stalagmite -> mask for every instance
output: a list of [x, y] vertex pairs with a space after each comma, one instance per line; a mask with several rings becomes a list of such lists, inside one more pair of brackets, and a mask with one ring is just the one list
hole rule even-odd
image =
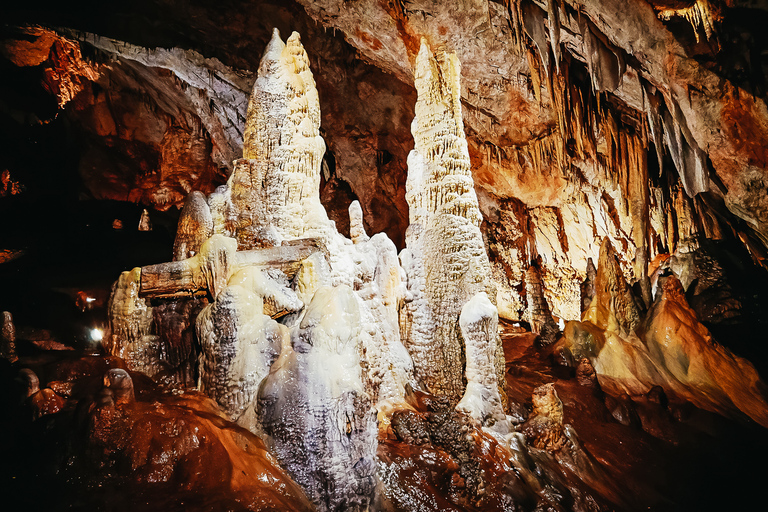
[[618, 335], [627, 336], [633, 333], [640, 321], [641, 315], [631, 288], [627, 282], [620, 267], [615, 250], [608, 239], [604, 239], [601, 246], [595, 282], [595, 297], [584, 315], [586, 320], [599, 327], [615, 329]]
[[[406, 302], [401, 311], [402, 337], [413, 359], [416, 376], [431, 392], [448, 396], [455, 403], [464, 395], [464, 350], [457, 320], [465, 304], [480, 291], [494, 298], [495, 290], [490, 280], [490, 268], [479, 226], [481, 217], [474, 189], [462, 119], [460, 97], [460, 67], [455, 55], [440, 51], [434, 54], [423, 41], [416, 61], [415, 82], [418, 95], [415, 118], [411, 126], [416, 146], [408, 158], [409, 173], [406, 185], [411, 223], [406, 234], [406, 248], [399, 256], [408, 278]], [[503, 358], [497, 333], [490, 333], [489, 346], [497, 346], [495, 365], [499, 385], [503, 382]]]
[[0, 357], [8, 360], [11, 362], [15, 362], [18, 358], [16, 351], [16, 330], [11, 312], [7, 311], [2, 311], [2, 324], [0, 327]]
[[506, 418], [500, 394], [495, 365], [497, 357], [496, 348], [493, 343], [498, 331], [498, 316], [496, 308], [490, 301], [484, 291], [480, 292], [463, 306], [459, 320], [462, 337], [465, 343], [466, 361], [466, 390], [456, 409], [468, 414], [481, 425], [494, 426], [495, 430], [504, 433], [508, 432], [510, 428]]
[[365, 231], [363, 223], [363, 213], [359, 201], [353, 201], [350, 205], [349, 209], [350, 223], [350, 237], [355, 244], [356, 243], [367, 241], [369, 238]]
[[259, 415], [272, 447], [278, 458], [321, 511], [340, 510], [365, 511], [370, 506], [375, 485], [376, 422], [371, 400], [365, 391], [357, 344], [361, 329], [358, 300], [350, 287], [340, 286], [318, 289], [289, 345], [285, 346], [259, 391]]
[[152, 223], [147, 209], [143, 209], [138, 226], [138, 231], [152, 231]]
[[173, 251], [173, 260], [179, 261], [195, 255], [199, 251], [201, 246], [213, 233], [213, 222], [210, 209], [202, 193], [194, 191], [188, 195], [180, 216]]
[[564, 447], [568, 440], [565, 434], [563, 422], [563, 405], [557, 394], [554, 384], [549, 383], [534, 389], [532, 396], [533, 412], [523, 427], [523, 432], [534, 447], [552, 452], [559, 450]]
[[201, 346], [199, 388], [215, 400], [232, 420], [253, 431], [259, 431], [256, 415], [256, 396], [259, 386], [280, 353], [285, 339], [289, 336], [288, 329], [263, 314], [263, 304], [260, 297], [240, 286], [234, 285], [227, 287], [214, 302], [206, 307], [197, 318], [197, 331]]
[[586, 276], [581, 286], [581, 312], [584, 313], [589, 307], [595, 295], [595, 289], [596, 269], [592, 260], [592, 258], [589, 258], [587, 263]]
[[130, 271], [123, 272], [113, 287], [108, 306], [109, 320], [109, 330], [102, 343], [107, 352], [124, 359], [131, 370], [141, 372], [151, 377], [155, 375], [160, 371], [157, 338], [152, 332], [152, 308], [146, 299], [140, 297], [139, 292], [141, 276], [141, 269], [137, 267]]
[[327, 229], [327, 215], [319, 200], [320, 169], [326, 145], [319, 134], [320, 118], [319, 101], [308, 58], [295, 31], [284, 44], [275, 28], [272, 39], [264, 53], [249, 104], [244, 137], [243, 158], [235, 162], [235, 167], [228, 183], [232, 204], [238, 219], [235, 233], [240, 250], [259, 246], [263, 231], [271, 226], [284, 238], [298, 238], [311, 228]]
[[527, 304], [526, 318], [530, 324], [532, 332], [539, 334], [543, 333], [549, 325], [554, 324], [550, 309], [544, 294], [544, 287], [538, 266], [532, 263], [525, 272], [525, 285]]

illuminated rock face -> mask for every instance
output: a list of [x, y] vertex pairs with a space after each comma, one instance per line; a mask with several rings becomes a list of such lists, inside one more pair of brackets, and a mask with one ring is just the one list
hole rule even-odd
[[213, 221], [210, 209], [203, 194], [198, 191], [193, 191], [187, 197], [180, 215], [173, 250], [174, 260], [179, 261], [195, 255], [199, 251], [201, 246], [213, 233]]
[[350, 287], [322, 287], [317, 290], [300, 323], [292, 335], [292, 346], [286, 346], [259, 391], [259, 412], [264, 430], [269, 436], [274, 452], [320, 510], [368, 510], [375, 486], [376, 418], [364, 385], [357, 343], [362, 329], [358, 300]]
[[[460, 67], [455, 55], [439, 52], [435, 55], [423, 42], [416, 61], [415, 82], [418, 95], [415, 118], [412, 127], [416, 147], [408, 157], [409, 168], [406, 197], [409, 203], [411, 224], [406, 235], [406, 248], [401, 254], [401, 261], [408, 277], [408, 294], [401, 318], [403, 339], [413, 359], [417, 378], [433, 393], [447, 395], [455, 402], [460, 401], [465, 389], [465, 357], [457, 318], [465, 304], [480, 291], [495, 298], [495, 290], [489, 280], [490, 268], [479, 226], [482, 219], [474, 189], [461, 112], [459, 76]], [[491, 331], [489, 345], [497, 348], [493, 367], [499, 382], [503, 382], [503, 359], [497, 334]]]
[[680, 281], [675, 276], [665, 277], [656, 294], [656, 300], [644, 318], [632, 291], [620, 271], [615, 254], [609, 242], [604, 241], [595, 279], [595, 295], [581, 322], [569, 322], [565, 329], [566, 343], [576, 358], [588, 357], [594, 366], [600, 384], [603, 388], [633, 395], [645, 394], [654, 386], [661, 386], [671, 396], [688, 401], [703, 409], [727, 415], [746, 415], [764, 426], [768, 426], [768, 396], [766, 389], [753, 365], [716, 342], [688, 304]]
[[230, 419], [252, 431], [259, 431], [255, 408], [258, 388], [282, 349], [284, 337], [288, 336], [288, 329], [263, 314], [263, 298], [240, 286], [234, 285], [228, 287], [219, 295], [214, 303], [207, 306], [197, 318], [198, 337], [202, 347], [200, 362], [200, 390], [218, 402]]
[[144, 296], [187, 301], [193, 296], [207, 295], [211, 300], [196, 317], [196, 330], [201, 349], [199, 360], [199, 389], [216, 401], [230, 419], [264, 437], [280, 461], [304, 488], [320, 510], [368, 510], [375, 486], [377, 431], [373, 405], [380, 401], [401, 402], [408, 384], [414, 385], [412, 360], [400, 340], [398, 309], [405, 288], [395, 245], [384, 233], [368, 237], [362, 223], [362, 210], [356, 201], [350, 208], [351, 241], [341, 236], [329, 220], [319, 199], [320, 167], [325, 147], [319, 132], [319, 103], [307, 57], [296, 32], [284, 44], [276, 31], [264, 54], [249, 107], [242, 160], [237, 160], [228, 184], [217, 189], [206, 201], [200, 193], [191, 193], [183, 210], [174, 249], [174, 261], [124, 273], [111, 300], [114, 334], [108, 349], [113, 352], [145, 350], [146, 366], [157, 363], [157, 354], [149, 353], [158, 341], [152, 330], [152, 312]]
[[244, 138], [243, 159], [236, 161], [233, 173], [228, 183], [238, 220], [235, 233], [240, 249], [252, 248], [263, 235], [263, 230], [272, 225], [283, 238], [300, 238], [309, 227], [328, 222], [326, 213], [319, 200], [320, 168], [326, 145], [319, 134], [320, 120], [319, 99], [307, 57], [298, 34], [294, 32], [284, 44], [276, 29], [261, 62], [249, 105]]
[[157, 337], [152, 334], [152, 309], [147, 300], [139, 296], [139, 289], [141, 274], [139, 267], [122, 273], [113, 287], [108, 306], [110, 331], [102, 342], [107, 352], [122, 357], [133, 371], [140, 371], [151, 377], [159, 372], [159, 359]]

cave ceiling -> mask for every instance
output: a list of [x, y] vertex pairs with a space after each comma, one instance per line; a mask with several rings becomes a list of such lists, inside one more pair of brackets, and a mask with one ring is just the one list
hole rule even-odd
[[[77, 176], [87, 197], [135, 202], [160, 210], [180, 208], [190, 190], [209, 193], [225, 181], [240, 151], [249, 91], [272, 28], [299, 32], [310, 57], [321, 102], [323, 136], [328, 149], [323, 164], [322, 200], [343, 233], [348, 227], [346, 205], [359, 198], [369, 232], [385, 231], [400, 248], [409, 219], [405, 193], [406, 157], [413, 144], [410, 127], [415, 99], [412, 69], [420, 41], [455, 52], [462, 65], [461, 103], [475, 182], [485, 220], [484, 233], [496, 272], [507, 276], [504, 302], [512, 318], [522, 307], [520, 275], [531, 261], [541, 260], [547, 292], [558, 317], [577, 317], [577, 301], [558, 297], [574, 290], [605, 235], [620, 249], [628, 277], [638, 279], [642, 269], [657, 253], [673, 252], [696, 235], [739, 241], [757, 265], [763, 263], [768, 235], [768, 111], [765, 106], [764, 39], [755, 28], [766, 15], [761, 5], [747, 2], [469, 1], [446, 3], [433, 1], [185, 2], [154, 0], [114, 6], [89, 1], [65, 6], [53, 2], [31, 11], [19, 5], [7, 8], [3, 50], [9, 72], [41, 75], [44, 91], [24, 104], [17, 90], [10, 90], [4, 110], [10, 125], [46, 124], [62, 113], [78, 146]], [[18, 160], [8, 159], [9, 181], [25, 182]]]

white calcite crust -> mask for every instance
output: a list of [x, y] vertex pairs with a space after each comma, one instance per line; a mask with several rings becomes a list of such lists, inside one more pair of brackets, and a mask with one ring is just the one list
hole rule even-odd
[[497, 330], [498, 319], [488, 261], [479, 227], [481, 219], [472, 179], [459, 102], [459, 66], [455, 56], [439, 53], [436, 58], [424, 44], [417, 60], [416, 83], [419, 96], [413, 128], [417, 148], [410, 154], [407, 190], [412, 224], [407, 235], [407, 248], [398, 256], [396, 246], [383, 232], [370, 236], [365, 232], [362, 209], [357, 201], [350, 204], [350, 240], [338, 233], [319, 200], [320, 171], [325, 145], [319, 134], [320, 119], [319, 102], [307, 56], [296, 32], [284, 44], [276, 30], [262, 60], [248, 110], [243, 151], [228, 182], [204, 200], [199, 193], [191, 195], [182, 217], [184, 221], [174, 252], [178, 262], [149, 266], [122, 277], [110, 304], [114, 346], [151, 341], [152, 314], [138, 290], [168, 298], [205, 294], [210, 302], [197, 316], [196, 327], [200, 343], [199, 386], [234, 421], [260, 435], [320, 510], [368, 510], [377, 484], [375, 459], [377, 442], [376, 408], [404, 404], [408, 387], [425, 387], [437, 394], [447, 395], [478, 423], [505, 434], [503, 355]]
[[[415, 81], [418, 97], [412, 129], [416, 147], [408, 157], [409, 172], [406, 187], [406, 196], [410, 209], [410, 225], [406, 233], [406, 249], [400, 254], [401, 262], [407, 276], [407, 295], [401, 319], [402, 336], [413, 359], [417, 379], [433, 393], [447, 395], [456, 403], [462, 398], [464, 391], [464, 350], [457, 320], [465, 303], [477, 293], [484, 292], [495, 298], [495, 288], [490, 280], [490, 267], [480, 230], [481, 216], [473, 183], [461, 112], [460, 93], [460, 65], [455, 55], [442, 52], [433, 53], [423, 42], [416, 61]], [[503, 357], [498, 333], [491, 332], [490, 344], [498, 349], [499, 356], [494, 363], [499, 382], [503, 382]]]
[[259, 415], [273, 451], [320, 510], [368, 510], [375, 486], [375, 460], [377, 441], [376, 415], [364, 386], [358, 344], [362, 329], [359, 299], [349, 286], [324, 287], [317, 290], [300, 323], [293, 333], [291, 346], [285, 347], [259, 391]]

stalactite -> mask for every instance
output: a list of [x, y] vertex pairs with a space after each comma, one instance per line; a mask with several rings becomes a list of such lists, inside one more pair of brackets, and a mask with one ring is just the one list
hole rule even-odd
[[697, 0], [689, 7], [674, 9], [669, 9], [661, 10], [658, 14], [659, 18], [669, 21], [672, 17], [681, 17], [687, 20], [690, 24], [692, 28], [697, 42], [700, 42], [700, 30], [703, 30], [708, 40], [711, 39], [715, 31], [715, 22], [719, 20], [719, 13], [713, 7], [708, 0]]

